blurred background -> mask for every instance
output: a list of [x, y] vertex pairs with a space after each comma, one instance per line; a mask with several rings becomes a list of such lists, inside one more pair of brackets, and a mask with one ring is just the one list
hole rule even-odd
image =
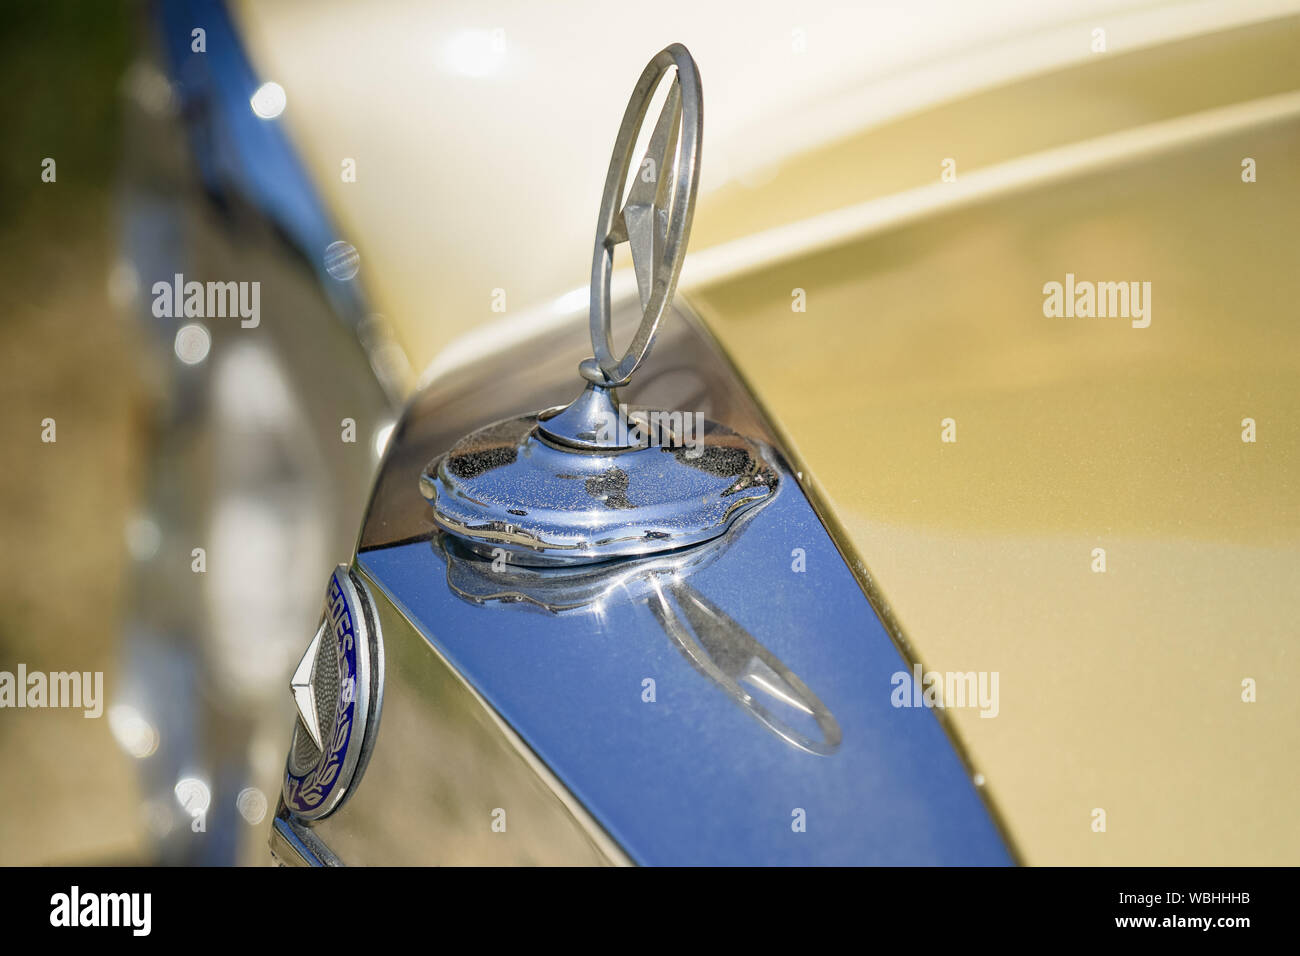
[[[1281, 0], [1182, 3], [1099, 0], [829, 4], [664, 2], [651, 9], [578, 0], [560, 4], [312, 0], [8, 2], [0, 31], [4, 147], [0, 149], [0, 449], [0, 670], [104, 672], [104, 716], [90, 720], [74, 709], [0, 711], [0, 864], [93, 863], [262, 864], [294, 712], [286, 681], [314, 631], [328, 571], [350, 556], [372, 474], [401, 407], [417, 383], [520, 334], [577, 316], [585, 308], [592, 228], [617, 123], [641, 65], [670, 41], [686, 42], [701, 67], [707, 107], [701, 192], [685, 282], [726, 272], [753, 233], [933, 182], [942, 145], [921, 141], [905, 120], [953, 100], [1105, 56], [1137, 56], [1167, 40], [1266, 23], [1297, 7]], [[1012, 98], [1015, 114], [950, 129], [966, 139], [963, 170], [1000, 161], [1113, 131], [1099, 116], [1154, 122], [1175, 115], [1176, 91], [1161, 87], [1116, 109], [1125, 74], [1115, 70], [1110, 87], [1080, 94], [1075, 116]], [[160, 308], [178, 275], [182, 282], [258, 284], [257, 320]], [[834, 181], [815, 158], [825, 144], [842, 145]], [[1222, 102], [1232, 102], [1235, 73], [1224, 75]]]
[[[121, 82], [137, 41], [131, 10], [120, 4], [7, 4], [0, 41], [5, 146], [0, 151], [0, 253], [4, 261], [0, 295], [0, 376], [4, 461], [0, 469], [0, 669], [11, 671], [20, 660], [34, 670], [102, 670], [109, 688], [121, 673], [119, 642], [127, 576], [122, 532], [143, 480], [148, 398], [138, 330], [109, 299], [108, 278], [117, 251], [112, 202], [122, 146]], [[129, 760], [114, 743], [107, 719], [86, 719], [76, 710], [5, 710], [0, 731], [0, 863], [143, 862], [148, 858], [140, 788]], [[59, 443], [41, 445], [38, 423], [49, 416], [59, 423]], [[41, 183], [41, 160], [57, 157], [57, 188]]]
[[[337, 238], [282, 130], [249, 106], [259, 85], [222, 3], [51, 4], [16, 7], [4, 31], [7, 142], [0, 233], [5, 248], [3, 378], [5, 393], [4, 544], [0, 670], [104, 672], [102, 715], [88, 719], [80, 709], [6, 709], [0, 722], [0, 863], [261, 863], [293, 713], [285, 682], [319, 613], [323, 582], [333, 564], [348, 558], [368, 483], [410, 375], [403, 355], [364, 307], [352, 246], [320, 255]], [[201, 295], [195, 311], [174, 311], [153, 287], [174, 282], [221, 283], [260, 293], [215, 309]]]

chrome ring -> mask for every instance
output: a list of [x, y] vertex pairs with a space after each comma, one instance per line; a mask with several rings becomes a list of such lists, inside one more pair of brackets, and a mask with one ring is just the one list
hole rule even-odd
[[[590, 299], [590, 331], [595, 361], [605, 380], [597, 383], [612, 388], [626, 383], [647, 355], [664, 312], [673, 295], [685, 255], [693, 213], [699, 175], [700, 144], [702, 133], [702, 99], [699, 75], [694, 61], [684, 45], [674, 43], [658, 53], [642, 72], [623, 117], [609, 167], [598, 220], [592, 267]], [[621, 215], [619, 206], [631, 164], [632, 155], [649, 103], [663, 76], [674, 66], [678, 72], [673, 82], [680, 90], [681, 111], [680, 146], [671, 211], [662, 257], [653, 262], [652, 285], [637, 332], [621, 360], [612, 355], [610, 283], [614, 248], [627, 237], [614, 232]], [[595, 382], [595, 370], [590, 364], [582, 370], [584, 377]]]

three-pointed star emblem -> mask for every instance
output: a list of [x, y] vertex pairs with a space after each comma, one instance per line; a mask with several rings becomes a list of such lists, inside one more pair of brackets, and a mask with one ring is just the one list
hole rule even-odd
[[301, 721], [318, 749], [323, 749], [323, 743], [320, 735], [314, 681], [316, 666], [316, 659], [325, 630], [325, 622], [321, 626], [306, 651], [291, 679], [291, 688]]
[[644, 309], [663, 270], [663, 261], [670, 210], [675, 184], [675, 158], [682, 113], [680, 88], [675, 82], [670, 87], [659, 118], [653, 131], [640, 167], [633, 173], [634, 180], [619, 218], [610, 237], [612, 243], [629, 242], [641, 304]]

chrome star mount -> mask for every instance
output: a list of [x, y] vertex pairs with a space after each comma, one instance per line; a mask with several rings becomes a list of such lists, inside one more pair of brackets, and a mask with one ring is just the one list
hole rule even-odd
[[[646, 412], [625, 407], [617, 394], [647, 357], [662, 318], [672, 300], [685, 255], [698, 184], [702, 127], [702, 98], [698, 71], [686, 47], [674, 43], [655, 56], [642, 72], [624, 114], [607, 173], [593, 250], [589, 319], [593, 356], [578, 365], [585, 389], [570, 405], [498, 422], [468, 436], [426, 466], [420, 480], [421, 493], [432, 503], [434, 523], [478, 553], [522, 565], [568, 565], [662, 552], [702, 542], [723, 534], [741, 514], [772, 497], [778, 476], [760, 447], [718, 424], [705, 421], [701, 429], [644, 428], [643, 421], [685, 422], [690, 412]], [[639, 295], [641, 321], [626, 352], [616, 358], [611, 347], [611, 277], [615, 247], [629, 244]], [[640, 165], [632, 172], [633, 152], [654, 94], [670, 71], [674, 71]]]

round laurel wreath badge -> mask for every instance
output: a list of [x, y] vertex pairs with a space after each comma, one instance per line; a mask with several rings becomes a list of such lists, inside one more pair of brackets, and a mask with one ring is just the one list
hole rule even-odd
[[331, 575], [320, 626], [290, 683], [299, 712], [292, 739], [283, 788], [284, 803], [291, 812], [304, 819], [318, 819], [338, 808], [364, 764], [377, 726], [382, 682], [382, 642], [361, 585], [342, 564]]

